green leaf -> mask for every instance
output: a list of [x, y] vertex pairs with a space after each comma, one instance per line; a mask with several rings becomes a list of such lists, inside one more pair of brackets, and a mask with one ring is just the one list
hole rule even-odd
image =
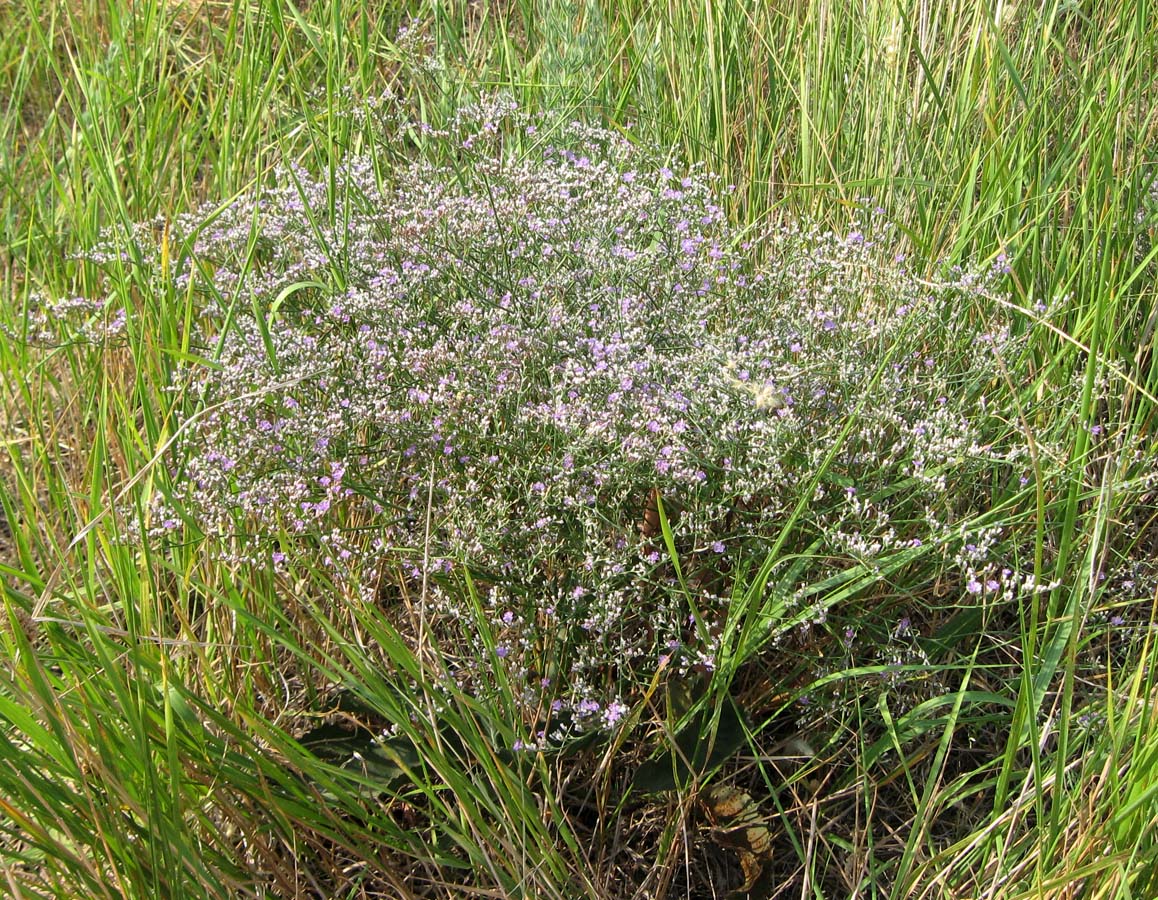
[[410, 773], [421, 767], [421, 761], [411, 742], [400, 737], [380, 737], [367, 728], [356, 726], [352, 729], [342, 724], [335, 723], [319, 726], [298, 739], [301, 745], [319, 759], [344, 769], [357, 772], [379, 784], [382, 791], [393, 791], [410, 778]]
[[631, 783], [633, 788], [645, 793], [660, 793], [683, 788], [693, 779], [709, 773], [725, 763], [741, 750], [747, 741], [748, 725], [745, 717], [731, 698], [726, 698], [719, 711], [718, 721], [712, 734], [713, 706], [707, 706], [691, 719], [676, 737], [674, 746], [657, 759], [644, 762], [636, 772]]

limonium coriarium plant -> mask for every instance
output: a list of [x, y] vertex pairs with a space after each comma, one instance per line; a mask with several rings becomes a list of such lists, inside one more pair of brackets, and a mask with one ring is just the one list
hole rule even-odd
[[[1018, 429], [988, 408], [985, 395], [1023, 344], [1008, 325], [979, 316], [977, 298], [994, 289], [1002, 273], [949, 271], [932, 280], [909, 270], [880, 211], [866, 208], [859, 224], [843, 235], [789, 226], [741, 235], [725, 218], [726, 187], [701, 169], [666, 164], [613, 131], [524, 114], [501, 98], [464, 109], [444, 128], [410, 127], [422, 149], [390, 168], [356, 157], [327, 173], [284, 168], [275, 184], [174, 221], [163, 258], [152, 227], [140, 226], [133, 255], [200, 300], [192, 343], [217, 364], [190, 366], [182, 373], [196, 402], [167, 458], [173, 489], [150, 510], [142, 541], [202, 537], [208, 551], [235, 563], [286, 573], [320, 565], [356, 588], [357, 603], [419, 603], [428, 637], [455, 649], [445, 676], [476, 695], [495, 690], [497, 671], [522, 703], [519, 746], [543, 745], [570, 732], [615, 727], [661, 664], [674, 672], [713, 670], [738, 589], [774, 553], [793, 562], [765, 591], [782, 593], [777, 613], [757, 623], [774, 642], [786, 621], [823, 625], [830, 611], [822, 593], [807, 588], [847, 571], [879, 572], [884, 562], [935, 553], [952, 588], [969, 601], [1042, 589], [998, 553], [1002, 524], [967, 525], [1028, 482], [1032, 470]], [[105, 262], [126, 251], [112, 240], [90, 255]]]

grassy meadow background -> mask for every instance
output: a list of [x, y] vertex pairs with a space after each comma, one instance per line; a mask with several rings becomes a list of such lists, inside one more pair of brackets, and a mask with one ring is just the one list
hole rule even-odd
[[[1157, 476], [1154, 453], [1158, 247], [1158, 11], [1146, 0], [1006, 2], [527, 0], [427, 3], [9, 0], [0, 9], [0, 577], [4, 593], [0, 695], [0, 887], [14, 897], [479, 897], [1148, 898], [1158, 893]], [[741, 234], [798, 220], [843, 233], [865, 208], [880, 207], [897, 228], [888, 239], [931, 279], [946, 265], [1008, 266], [1001, 288], [962, 313], [979, 324], [1017, 309], [1023, 325], [1045, 317], [1016, 366], [983, 387], [987, 406], [1040, 457], [1019, 500], [989, 514], [1021, 568], [1052, 589], [953, 618], [969, 594], [929, 557], [888, 577], [847, 586], [850, 613], [782, 659], [766, 649], [694, 686], [653, 682], [618, 730], [561, 753], [510, 753], [500, 710], [460, 693], [439, 709], [394, 687], [403, 674], [420, 684], [430, 660], [404, 641], [385, 613], [353, 603], [324, 567], [287, 576], [220, 561], [197, 537], [159, 549], [125, 537], [151, 497], [167, 490], [160, 460], [193, 407], [177, 375], [198, 357], [189, 340], [195, 297], [124, 265], [102, 270], [77, 255], [136, 222], [163, 223], [268, 182], [275, 165], [294, 160], [316, 175], [359, 153], [389, 170], [409, 150], [382, 146], [363, 111], [387, 90], [429, 122], [444, 122], [463, 104], [501, 89], [524, 107], [609, 126], [668, 159], [703, 164], [734, 186], [724, 212]], [[111, 294], [128, 310], [121, 341], [34, 340], [36, 299]], [[924, 658], [889, 681], [887, 662], [828, 664], [857, 615], [885, 651], [901, 631], [876, 622], [912, 608]], [[644, 788], [633, 773], [683, 756], [696, 776]], [[366, 763], [363, 722], [398, 727], [399, 742]], [[328, 745], [310, 750], [298, 738], [325, 727]]]

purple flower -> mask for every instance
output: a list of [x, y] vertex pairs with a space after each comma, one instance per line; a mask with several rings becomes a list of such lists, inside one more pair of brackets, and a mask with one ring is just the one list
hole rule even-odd
[[628, 711], [628, 707], [618, 700], [614, 700], [606, 709], [604, 715], [604, 722], [607, 727], [612, 727], [620, 721]]

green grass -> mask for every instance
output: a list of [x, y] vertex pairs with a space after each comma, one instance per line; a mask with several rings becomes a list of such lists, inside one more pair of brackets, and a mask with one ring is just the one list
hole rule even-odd
[[[12, 897], [685, 897], [740, 884], [740, 857], [701, 803], [707, 782], [738, 785], [774, 849], [751, 894], [826, 897], [1149, 897], [1158, 889], [1155, 586], [1155, 308], [1155, 224], [1134, 218], [1158, 172], [1158, 11], [1147, 1], [1010, 3], [616, 2], [545, 0], [418, 5], [251, 2], [13, 2], [0, 8], [0, 558], [5, 608], [0, 698], [0, 866]], [[900, 596], [929, 611], [928, 664], [908, 663], [912, 687], [882, 688], [888, 665], [860, 665], [811, 681], [809, 662], [768, 661], [755, 623], [770, 580], [795, 588], [777, 559], [736, 588], [730, 662], [685, 695], [657, 682], [644, 691], [632, 734], [562, 754], [509, 754], [511, 696], [488, 707], [466, 694], [405, 696], [389, 673], [436, 680], [453, 648], [415, 647], [405, 628], [314, 570], [292, 582], [218, 563], [197, 543], [159, 554], [125, 539], [126, 505], [166, 489], [161, 455], [192, 406], [173, 379], [188, 355], [194, 299], [125, 262], [108, 282], [130, 311], [125, 345], [36, 347], [25, 341], [31, 295], [97, 295], [100, 274], [73, 254], [100, 241], [102, 230], [228, 200], [289, 158], [321, 173], [352, 152], [373, 152], [385, 172], [394, 160], [350, 109], [389, 87], [437, 122], [474, 95], [504, 87], [530, 109], [562, 110], [629, 130], [634, 141], [709, 166], [737, 187], [727, 213], [746, 228], [800, 217], [843, 229], [864, 197], [899, 224], [898, 247], [921, 265], [1010, 257], [1013, 306], [1071, 297], [1004, 382], [984, 386], [995, 410], [1034, 447], [1036, 478], [1004, 519], [1023, 566], [1055, 589], [967, 621], [950, 619], [932, 553], [874, 578], [808, 586], [828, 606], [868, 596], [886, 608]], [[332, 716], [335, 695], [346, 698], [339, 720], [395, 724], [398, 734], [360, 769], [295, 741]], [[627, 790], [646, 754], [672, 765], [702, 742], [725, 745], [699, 781], [657, 794]], [[793, 725], [805, 694], [832, 711], [812, 732]], [[1133, 563], [1146, 594], [1098, 577]], [[411, 12], [418, 56], [394, 41]]]

